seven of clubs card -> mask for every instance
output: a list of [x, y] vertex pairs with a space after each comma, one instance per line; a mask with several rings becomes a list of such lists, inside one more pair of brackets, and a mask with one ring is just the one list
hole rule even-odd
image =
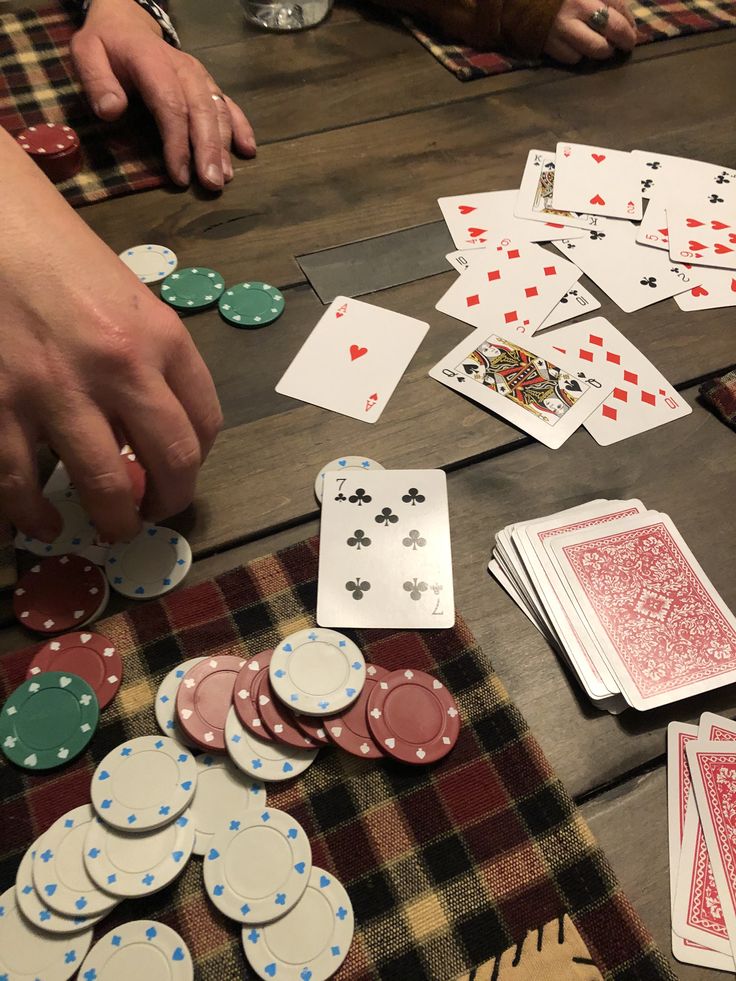
[[317, 610], [317, 624], [329, 627], [423, 628], [448, 628], [454, 626], [455, 616], [446, 475], [441, 470], [406, 470], [357, 473], [328, 473], [325, 477], [321, 520]]

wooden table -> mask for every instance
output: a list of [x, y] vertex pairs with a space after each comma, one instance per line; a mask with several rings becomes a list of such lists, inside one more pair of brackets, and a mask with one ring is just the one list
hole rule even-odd
[[[173, 5], [183, 42], [247, 110], [260, 142], [257, 161], [237, 163], [235, 180], [222, 196], [162, 190], [101, 203], [81, 213], [116, 252], [136, 242], [160, 241], [176, 249], [181, 264], [216, 266], [228, 281], [267, 280], [283, 288], [288, 307], [278, 323], [261, 331], [237, 331], [210, 310], [185, 321], [215, 376], [227, 424], [201, 475], [196, 506], [177, 523], [190, 539], [197, 560], [189, 580], [196, 581], [316, 532], [318, 513], [311, 488], [320, 465], [344, 453], [364, 453], [393, 468], [442, 467], [448, 471], [457, 604], [602, 844], [625, 889], [665, 952], [670, 953], [665, 788], [665, 728], [671, 719], [695, 721], [702, 710], [733, 713], [733, 688], [650, 713], [627, 712], [617, 718], [596, 711], [542, 638], [485, 571], [494, 532], [507, 523], [549, 513], [599, 497], [636, 497], [669, 513], [729, 606], [736, 610], [734, 543], [736, 528], [736, 435], [697, 403], [697, 383], [736, 361], [736, 327], [733, 309], [684, 315], [671, 300], [627, 316], [593, 286], [607, 316], [656, 364], [694, 406], [692, 416], [606, 449], [582, 430], [558, 451], [549, 450], [429, 379], [426, 371], [469, 330], [433, 308], [456, 274], [452, 271], [382, 292], [370, 301], [429, 321], [432, 328], [377, 426], [366, 425], [277, 395], [273, 388], [323, 310], [294, 256], [438, 220], [437, 196], [517, 186], [528, 149], [553, 146], [560, 137], [626, 149], [645, 148], [736, 166], [733, 96], [736, 86], [736, 31], [727, 30], [645, 46], [624, 63], [577, 71], [548, 67], [462, 84], [395, 22], [354, 6], [337, 6], [329, 22], [300, 36], [274, 36], [246, 29], [237, 0], [180, 0]], [[17, 647], [29, 638], [5, 619], [0, 649]], [[672, 962], [682, 979], [723, 976]]]

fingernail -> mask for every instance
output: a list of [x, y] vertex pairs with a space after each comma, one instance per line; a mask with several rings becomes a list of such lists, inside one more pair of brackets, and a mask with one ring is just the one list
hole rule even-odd
[[117, 94], [110, 92], [101, 96], [96, 105], [96, 111], [98, 115], [116, 111], [120, 106], [120, 100]]
[[226, 158], [223, 161], [223, 169], [224, 175], [226, 180], [232, 180], [234, 173], [231, 161]]
[[181, 167], [179, 174], [179, 182], [185, 186], [189, 184], [190, 180], [190, 171], [189, 166], [186, 164]]
[[211, 164], [206, 168], [205, 175], [208, 182], [217, 186], [221, 186], [223, 183], [223, 177], [221, 169], [216, 164]]

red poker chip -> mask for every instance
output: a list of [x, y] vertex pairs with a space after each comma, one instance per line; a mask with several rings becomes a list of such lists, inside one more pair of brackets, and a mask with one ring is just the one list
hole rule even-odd
[[297, 727], [292, 712], [278, 698], [273, 692], [267, 672], [258, 675], [255, 687], [255, 695], [260, 717], [266, 730], [276, 742], [300, 749], [317, 747], [319, 743], [304, 733]]
[[79, 149], [80, 145], [79, 138], [75, 130], [65, 124], [43, 123], [29, 127], [16, 135], [16, 139], [23, 149], [34, 157], [38, 155], [47, 156], [66, 153], [74, 149]]
[[256, 695], [258, 680], [262, 675], [267, 674], [273, 653], [272, 648], [261, 652], [246, 660], [238, 675], [233, 689], [233, 704], [237, 715], [243, 726], [255, 735], [267, 741], [274, 741], [273, 737], [265, 728], [258, 709]]
[[227, 715], [232, 703], [234, 685], [244, 660], [231, 654], [206, 659], [193, 666], [181, 680], [176, 697], [176, 709], [178, 721], [184, 731], [197, 746], [210, 751], [225, 751], [224, 729]]
[[366, 667], [366, 677], [363, 689], [357, 699], [343, 712], [323, 720], [324, 728], [330, 741], [351, 754], [366, 759], [378, 759], [383, 757], [385, 753], [373, 735], [368, 724], [367, 709], [370, 694], [376, 686], [390, 674], [385, 668], [369, 663]]
[[331, 741], [328, 738], [325, 729], [325, 725], [331, 717], [325, 717], [307, 716], [293, 713], [293, 721], [297, 728], [306, 736], [313, 740], [315, 744], [326, 744], [331, 745]]
[[454, 699], [445, 686], [436, 678], [422, 671], [407, 669], [391, 672], [374, 686], [368, 698], [367, 717], [370, 730], [379, 746], [389, 755], [404, 762], [414, 764], [426, 764], [438, 761], [450, 751], [457, 741], [460, 728], [459, 713]]
[[20, 623], [30, 629], [44, 633], [56, 633], [77, 628], [99, 614], [106, 604], [109, 593], [105, 574], [89, 560], [73, 554], [44, 558], [21, 578], [14, 592], [13, 599], [14, 612]]
[[101, 710], [112, 701], [120, 686], [122, 677], [122, 661], [116, 648], [110, 640], [102, 635], [90, 632], [72, 632], [49, 641], [38, 650], [28, 667], [26, 675], [28, 679], [42, 672], [57, 671], [72, 673], [84, 679], [94, 689]]

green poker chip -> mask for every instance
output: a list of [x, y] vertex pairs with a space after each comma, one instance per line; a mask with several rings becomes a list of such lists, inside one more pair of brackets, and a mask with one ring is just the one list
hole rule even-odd
[[77, 756], [89, 743], [97, 726], [99, 715], [98, 701], [91, 686], [79, 676], [66, 672], [44, 672], [24, 681], [9, 697], [0, 712], [0, 748], [10, 761], [28, 770], [48, 770], [62, 765]]
[[219, 311], [225, 320], [237, 327], [255, 328], [267, 325], [275, 321], [284, 312], [285, 302], [280, 290], [266, 283], [253, 281], [240, 283], [226, 290], [218, 301]]
[[223, 277], [217, 271], [203, 267], [187, 267], [179, 270], [166, 277], [161, 286], [161, 299], [173, 307], [180, 310], [199, 310], [211, 306], [221, 298], [224, 287]]

